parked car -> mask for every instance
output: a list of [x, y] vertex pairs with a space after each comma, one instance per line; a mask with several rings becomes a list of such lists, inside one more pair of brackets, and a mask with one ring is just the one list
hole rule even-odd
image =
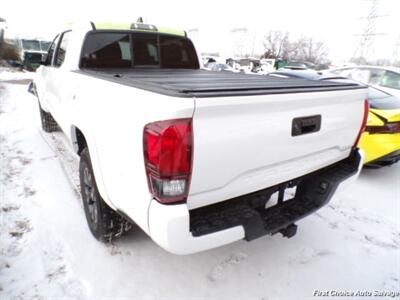
[[330, 70], [330, 72], [337, 74], [368, 84], [399, 98], [400, 98], [400, 69], [392, 67], [368, 66], [356, 66], [350, 67], [341, 68]]
[[23, 38], [21, 39], [17, 39], [12, 42], [19, 50], [19, 59], [15, 61], [9, 62], [15, 66], [20, 66], [24, 68], [32, 71], [36, 69], [40, 64], [42, 59], [42, 55], [46, 54], [49, 48], [50, 42], [44, 40], [36, 39]]
[[252, 57], [248, 57], [246, 58], [229, 58], [225, 61], [227, 65], [237, 72], [248, 74], [252, 74], [256, 72], [260, 65], [260, 59]]
[[[400, 160], [400, 98], [396, 97], [369, 85], [368, 90], [368, 99], [370, 104], [370, 108], [366, 130], [361, 137], [359, 145], [366, 153], [364, 162], [367, 166], [374, 167], [386, 166], [394, 163]], [[307, 71], [284, 70], [270, 73], [271, 76], [275, 76], [291, 78], [303, 78], [311, 80], [330, 80], [346, 82], [353, 81], [341, 76], [331, 73], [324, 73], [307, 70]]]
[[204, 69], [209, 70], [217, 63], [216, 59], [214, 57], [206, 56], [202, 56], [201, 59], [202, 64]]
[[224, 72], [233, 72], [238, 73], [239, 71], [234, 69], [230, 66], [226, 64], [220, 63], [214, 63], [211, 69], [211, 71]]
[[[168, 251], [178, 254], [188, 254], [224, 245], [242, 239], [249, 241], [265, 235], [278, 233], [291, 238], [297, 231], [296, 222], [327, 204], [337, 189], [358, 176], [362, 165], [362, 151], [357, 148], [358, 138], [362, 132], [368, 111], [365, 87], [356, 83], [320, 82], [299, 79], [285, 80], [278, 78], [201, 70], [194, 46], [184, 33], [166, 33], [155, 26], [142, 23], [116, 29], [91, 25], [84, 28], [62, 31], [55, 39], [30, 89], [38, 98], [43, 131], [62, 130], [80, 161], [80, 178], [82, 199], [87, 221], [92, 234], [99, 240], [108, 241], [126, 231], [134, 223], [144, 230], [155, 242]], [[284, 195], [287, 188], [296, 188], [295, 196]], [[271, 197], [275, 192], [279, 195], [275, 204]]]
[[260, 65], [257, 71], [257, 74], [262, 75], [268, 74], [269, 73], [275, 71], [276, 59], [261, 59], [260, 61]]
[[310, 62], [302, 61], [288, 61], [287, 65], [283, 67], [284, 69], [301, 70], [309, 69], [313, 69], [315, 68], [315, 64]]
[[47, 53], [48, 49], [49, 50], [51, 43], [51, 41], [39, 40], [40, 46], [41, 51], [45, 53]]

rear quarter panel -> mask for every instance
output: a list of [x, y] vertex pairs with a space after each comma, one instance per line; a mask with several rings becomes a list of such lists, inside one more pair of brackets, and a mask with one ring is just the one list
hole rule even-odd
[[148, 233], [148, 208], [151, 198], [148, 188], [143, 156], [143, 128], [148, 123], [160, 120], [192, 117], [194, 109], [194, 100], [190, 98], [177, 98], [160, 95], [131, 87], [103, 80], [79, 73], [74, 73], [74, 80], [79, 83], [79, 88], [69, 101], [71, 126], [77, 126], [84, 134], [87, 140], [98, 186], [103, 199], [112, 207], [121, 210], [133, 220], [144, 230]]

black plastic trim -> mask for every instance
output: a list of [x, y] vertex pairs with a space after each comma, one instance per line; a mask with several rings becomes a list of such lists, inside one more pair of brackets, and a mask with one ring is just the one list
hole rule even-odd
[[367, 167], [376, 168], [382, 167], [385, 166], [390, 165], [399, 161], [400, 161], [400, 150], [396, 150], [396, 151], [390, 153], [384, 156], [370, 162], [366, 164]]
[[322, 117], [321, 115], [313, 115], [315, 116], [298, 117], [293, 119], [292, 122], [292, 136], [297, 136], [312, 133], [317, 132], [320, 130]]
[[32, 94], [37, 97], [38, 97], [37, 92], [36, 84], [32, 81], [32, 83], [31, 81], [28, 87], [28, 92]]
[[[350, 177], [356, 174], [361, 163], [361, 156], [358, 151], [353, 151], [349, 157], [332, 165], [310, 174], [263, 190], [208, 206], [195, 209], [190, 211], [190, 230], [193, 236], [197, 237], [238, 226], [243, 226], [245, 233], [245, 239], [249, 241], [268, 234], [274, 234], [280, 232], [286, 232], [288, 228], [293, 230], [286, 236], [291, 236], [297, 231], [291, 226], [297, 221], [305, 217], [319, 209], [328, 203], [341, 182]], [[297, 185], [296, 195], [292, 199], [284, 201], [266, 209], [265, 206], [272, 194], [280, 190]]]

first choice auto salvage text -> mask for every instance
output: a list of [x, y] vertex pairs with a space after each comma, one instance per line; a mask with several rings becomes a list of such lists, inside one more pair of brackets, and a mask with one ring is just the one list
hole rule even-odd
[[376, 290], [372, 291], [362, 290], [350, 291], [328, 290], [315, 290], [314, 289], [313, 296], [320, 297], [389, 297], [393, 298], [398, 297], [400, 296], [400, 291], [382, 291]]

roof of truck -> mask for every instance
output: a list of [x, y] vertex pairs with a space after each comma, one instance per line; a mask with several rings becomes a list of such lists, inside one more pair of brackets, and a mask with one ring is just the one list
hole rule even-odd
[[279, 78], [270, 76], [241, 74], [226, 72], [215, 72], [203, 70], [185, 69], [111, 69], [107, 70], [84, 69], [77, 72], [92, 76], [101, 79], [161, 94], [178, 97], [211, 97], [234, 96], [276, 94], [329, 91], [344, 90], [365, 88], [365, 86], [355, 83], [345, 82], [337, 82], [317, 81], [295, 78]]

